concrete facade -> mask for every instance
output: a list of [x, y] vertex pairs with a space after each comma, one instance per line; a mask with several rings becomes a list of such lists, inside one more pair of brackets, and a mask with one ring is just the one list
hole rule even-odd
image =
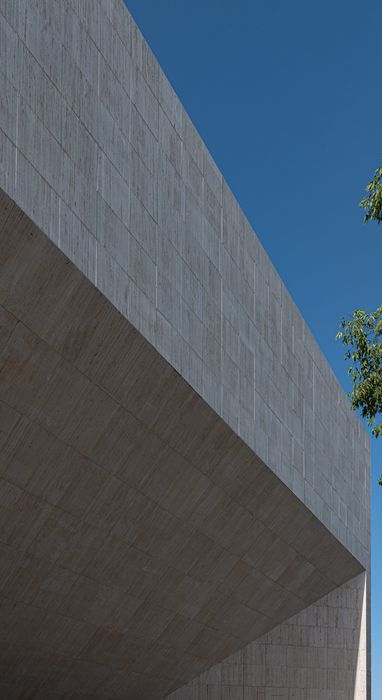
[[[4, 692], [7, 697], [24, 697], [25, 685], [35, 678], [35, 698], [161, 698], [266, 633], [269, 647], [278, 647], [279, 631], [305, 624], [296, 615], [327, 595], [323, 609], [348, 610], [348, 581], [364, 581], [370, 558], [369, 450], [367, 437], [290, 296], [139, 31], [121, 0], [0, 0], [0, 284], [2, 317], [0, 343], [1, 453], [3, 546]], [[367, 698], [368, 653], [358, 597], [348, 626], [360, 644], [357, 676], [344, 631], [339, 653], [325, 640], [315, 658], [326, 674], [326, 686], [302, 688], [292, 672], [278, 694], [266, 655], [260, 665], [258, 682], [227, 690], [219, 680], [207, 696], [227, 698], [298, 697]], [[286, 641], [281, 653], [285, 668], [298, 668]], [[54, 676], [42, 679], [52, 654]], [[24, 577], [32, 566], [36, 572], [29, 587]], [[195, 681], [203, 699], [205, 680]], [[335, 627], [317, 619], [317, 628]]]
[[367, 684], [367, 670], [365, 662], [367, 653], [367, 623], [365, 574], [361, 574], [278, 627], [225, 660], [169, 696], [168, 700], [229, 700], [265, 700], [272, 698], [302, 700], [320, 700], [364, 698]]

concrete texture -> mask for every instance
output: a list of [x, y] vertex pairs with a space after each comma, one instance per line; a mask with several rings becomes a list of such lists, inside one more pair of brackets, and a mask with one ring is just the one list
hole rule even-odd
[[0, 137], [0, 186], [71, 260], [186, 379], [203, 398], [366, 567], [369, 557], [368, 439], [311, 334], [207, 150], [121, 0], [2, 0], [0, 7], [1, 84]]
[[169, 696], [168, 700], [263, 700], [276, 698], [284, 700], [366, 700], [367, 670], [365, 665], [367, 642], [366, 582], [365, 574], [361, 574], [286, 622], [225, 660]]
[[[345, 604], [340, 587], [370, 568], [369, 441], [311, 334], [207, 150], [121, 0], [0, 0], [0, 264], [1, 538], [3, 548], [2, 663], [3, 693], [7, 698], [115, 700], [161, 698], [333, 591], [339, 617]], [[342, 655], [325, 654], [338, 672], [338, 688], [323, 687], [329, 700], [364, 699], [368, 683], [363, 676], [354, 690], [354, 659], [344, 661], [348, 636], [343, 634]], [[278, 696], [258, 682], [244, 697]], [[361, 642], [359, 653], [361, 667], [368, 669], [368, 646]], [[354, 638], [362, 639], [361, 616], [352, 616]], [[237, 697], [222, 687], [212, 691], [219, 697]], [[297, 698], [292, 680], [284, 697]], [[286, 667], [296, 667], [285, 646]]]
[[[5, 194], [0, 199], [0, 306], [1, 316], [0, 377], [1, 445], [0, 449], [1, 611], [1, 638], [7, 685], [27, 693], [31, 681], [35, 698], [58, 697], [68, 691], [103, 698], [131, 698], [159, 698], [251, 641], [362, 571], [362, 566], [162, 357], [39, 230]], [[42, 669], [54, 657], [55, 677], [42, 678]], [[33, 660], [37, 653], [41, 662], [36, 672]]]

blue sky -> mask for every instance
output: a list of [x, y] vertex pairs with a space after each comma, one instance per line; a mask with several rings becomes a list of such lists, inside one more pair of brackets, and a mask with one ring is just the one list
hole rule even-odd
[[[349, 388], [342, 347], [334, 341], [339, 319], [356, 308], [374, 309], [382, 303], [382, 226], [364, 225], [357, 204], [382, 155], [381, 122], [382, 109], [381, 52], [382, 0], [357, 1], [244, 0], [127, 0], [128, 6], [291, 293], [344, 388]], [[382, 590], [382, 488], [376, 485], [376, 478], [382, 471], [382, 442], [373, 442], [373, 610], [373, 698], [382, 697], [382, 596], [377, 594]]]

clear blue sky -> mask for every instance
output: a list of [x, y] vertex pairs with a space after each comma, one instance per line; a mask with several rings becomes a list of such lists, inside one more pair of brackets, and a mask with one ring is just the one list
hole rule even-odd
[[[349, 388], [342, 347], [334, 341], [339, 319], [356, 308], [374, 309], [382, 303], [382, 226], [364, 225], [357, 203], [382, 154], [382, 0], [330, 0], [288, 0], [127, 0], [128, 6], [291, 293], [344, 388]], [[378, 474], [382, 473], [382, 443], [373, 443], [373, 610], [373, 699], [382, 698], [382, 488], [375, 485]]]

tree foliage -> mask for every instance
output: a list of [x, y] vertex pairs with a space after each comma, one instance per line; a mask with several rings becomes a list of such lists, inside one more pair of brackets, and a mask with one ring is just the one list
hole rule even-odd
[[374, 178], [369, 182], [366, 188], [367, 195], [363, 198], [359, 204], [359, 206], [365, 210], [364, 221], [367, 222], [371, 220], [377, 221], [379, 224], [382, 220], [382, 167], [378, 167], [375, 172]]
[[[337, 337], [346, 347], [345, 359], [351, 362], [348, 372], [352, 379], [353, 389], [349, 394], [354, 410], [360, 409], [362, 417], [366, 419], [373, 436], [382, 438], [382, 305], [371, 313], [361, 310], [354, 311], [350, 320], [342, 319]], [[382, 167], [378, 167], [373, 178], [366, 187], [366, 195], [358, 205], [365, 210], [364, 221], [374, 220], [379, 224], [382, 220]], [[377, 482], [382, 486], [382, 476]]]
[[353, 409], [361, 409], [361, 414], [367, 421], [372, 433], [376, 437], [382, 437], [382, 415], [379, 423], [376, 417], [382, 413], [382, 306], [372, 313], [361, 310], [354, 311], [350, 320], [342, 319], [337, 339], [341, 339], [346, 348], [345, 359], [351, 362], [348, 372], [353, 382], [353, 389], [350, 395]]

